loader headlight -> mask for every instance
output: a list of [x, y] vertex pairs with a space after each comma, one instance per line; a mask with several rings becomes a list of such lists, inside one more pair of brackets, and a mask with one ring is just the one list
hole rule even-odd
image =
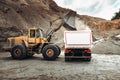
[[47, 41], [47, 39], [45, 38], [42, 39], [45, 41]]
[[44, 38], [42, 39], [42, 43], [47, 42], [47, 40], [48, 39]]

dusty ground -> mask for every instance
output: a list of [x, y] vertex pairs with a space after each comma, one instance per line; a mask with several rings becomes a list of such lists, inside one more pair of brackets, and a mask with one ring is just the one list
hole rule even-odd
[[111, 55], [97, 54], [93, 54], [92, 57], [92, 61], [90, 62], [78, 61], [66, 62], [65, 63], [63, 54], [61, 54], [57, 61], [47, 61], [43, 60], [42, 56], [40, 55], [35, 55], [33, 58], [24, 60], [12, 60], [9, 53], [0, 53], [0, 79], [3, 80], [38, 80], [120, 80], [120, 55]]

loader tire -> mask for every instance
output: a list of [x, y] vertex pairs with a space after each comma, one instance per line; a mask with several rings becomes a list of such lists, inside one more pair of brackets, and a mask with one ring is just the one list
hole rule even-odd
[[61, 51], [60, 47], [56, 45], [55, 45], [58, 49], [59, 53], [58, 51], [58, 57], [60, 55]]
[[21, 60], [25, 58], [26, 56], [26, 50], [24, 46], [22, 45], [16, 45], [12, 48], [11, 53], [11, 55], [13, 59]]
[[45, 60], [56, 60], [58, 56], [59, 51], [57, 47], [54, 45], [46, 45], [42, 50], [42, 54]]

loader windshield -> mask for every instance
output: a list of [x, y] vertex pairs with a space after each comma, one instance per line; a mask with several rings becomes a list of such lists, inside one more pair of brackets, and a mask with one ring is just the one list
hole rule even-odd
[[43, 38], [43, 34], [41, 30], [38, 29], [36, 32], [36, 33], [37, 39], [38, 37]]

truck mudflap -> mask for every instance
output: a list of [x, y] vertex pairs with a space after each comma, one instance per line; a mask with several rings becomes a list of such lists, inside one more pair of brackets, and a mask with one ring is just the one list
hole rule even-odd
[[72, 59], [84, 59], [88, 61], [90, 61], [92, 57], [91, 56], [91, 50], [89, 49], [65, 49], [65, 61], [70, 61]]
[[65, 61], [68, 62], [66, 61], [77, 60], [82, 60], [87, 61], [91, 61], [91, 56], [65, 56]]
[[90, 56], [65, 56], [65, 58], [93, 58]]

